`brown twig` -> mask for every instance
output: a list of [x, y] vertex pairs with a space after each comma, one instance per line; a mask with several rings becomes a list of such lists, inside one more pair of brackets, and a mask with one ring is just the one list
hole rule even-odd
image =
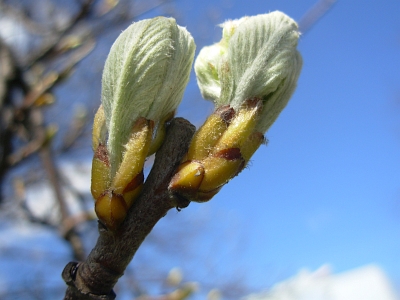
[[94, 41], [90, 40], [74, 51], [74, 52], [64, 65], [60, 72], [52, 71], [45, 75], [29, 92], [26, 96], [22, 104], [18, 109], [26, 109], [31, 107], [35, 102], [38, 98], [61, 82], [64, 78], [68, 76], [72, 69], [79, 63], [94, 49], [95, 43]]
[[1, 9], [3, 15], [12, 16], [10, 17], [14, 19], [20, 24], [28, 31], [34, 34], [43, 36], [49, 34], [52, 30], [41, 24], [32, 19], [30, 15], [28, 14], [26, 10], [15, 7], [12, 5], [7, 4], [2, 1], [0, 3], [0, 11]]
[[43, 60], [51, 54], [53, 50], [57, 48], [57, 46], [65, 35], [66, 35], [83, 19], [90, 14], [93, 6], [94, 0], [85, 0], [81, 5], [81, 7], [79, 11], [62, 30], [58, 31], [56, 37], [46, 46], [41, 49], [38, 53], [34, 53], [28, 60], [26, 64], [27, 67], [30, 67], [39, 61]]
[[135, 13], [134, 18], [137, 18], [158, 8], [170, 2], [173, 2], [170, 0], [165, 0], [150, 4], [147, 2], [140, 3], [142, 4], [142, 7], [140, 7], [137, 9], [138, 11], [139, 12]]
[[[14, 107], [13, 111], [15, 124], [19, 124], [23, 120], [27, 120], [32, 113], [36, 101], [47, 92], [55, 87], [62, 82], [63, 78], [67, 76], [74, 67], [93, 50], [95, 44], [91, 41], [89, 41], [75, 51], [65, 64], [60, 72], [50, 72], [46, 75], [33, 87], [27, 93], [22, 102], [18, 107]], [[21, 161], [38, 152], [46, 141], [46, 135], [43, 130], [39, 131], [37, 129], [34, 138], [30, 138], [28, 143], [25, 144], [8, 155], [7, 159], [9, 166], [14, 166], [20, 163]], [[79, 137], [84, 127], [80, 128], [76, 128], [77, 132], [68, 131], [70, 134], [74, 134], [75, 139]], [[70, 140], [70, 147], [74, 141], [75, 140]], [[33, 131], [29, 126], [28, 132]]]
[[173, 207], [182, 208], [189, 205], [189, 201], [170, 197], [168, 190], [168, 184], [174, 172], [182, 158], [187, 151], [190, 141], [195, 130], [194, 126], [184, 119], [176, 117], [167, 128], [167, 134], [165, 142], [157, 153], [153, 167], [146, 181], [142, 194], [130, 210], [126, 219], [115, 234], [99, 225], [99, 237], [96, 245], [84, 262], [80, 263], [70, 262], [65, 268], [62, 275], [64, 280], [68, 285], [67, 291], [64, 299], [114, 299], [115, 295], [112, 289], [121, 276], [141, 244], [157, 222]]
[[298, 23], [299, 23], [299, 28], [300, 30], [303, 34], [308, 31], [311, 27], [315, 25], [318, 20], [324, 16], [333, 5], [336, 1], [337, 0], [319, 0], [318, 2], [307, 11]]
[[88, 133], [88, 116], [86, 112], [82, 108], [81, 110], [77, 112], [71, 121], [69, 128], [66, 134], [64, 135], [62, 143], [59, 149], [57, 150], [61, 153], [64, 153], [69, 151], [70, 149], [74, 147], [79, 139], [84, 136], [85, 133]]
[[78, 233], [74, 227], [68, 226], [68, 230], [65, 230], [65, 224], [69, 219], [70, 215], [64, 194], [62, 190], [62, 186], [60, 182], [60, 175], [58, 169], [55, 165], [51, 150], [50, 145], [44, 145], [39, 152], [43, 165], [52, 188], [54, 192], [55, 198], [60, 209], [61, 219], [59, 231], [63, 232], [63, 236], [70, 244], [73, 250], [74, 257], [77, 259], [83, 259], [85, 256], [83, 245]]

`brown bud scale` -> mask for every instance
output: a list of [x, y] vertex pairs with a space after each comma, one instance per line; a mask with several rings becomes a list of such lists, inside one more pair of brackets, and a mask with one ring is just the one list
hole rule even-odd
[[222, 158], [229, 160], [243, 159], [239, 148], [230, 148], [228, 149], [224, 149], [220, 150], [212, 155], [212, 156]]
[[134, 190], [138, 187], [143, 184], [144, 180], [144, 177], [143, 168], [142, 171], [135, 176], [128, 184], [124, 189], [123, 192], [124, 194]]

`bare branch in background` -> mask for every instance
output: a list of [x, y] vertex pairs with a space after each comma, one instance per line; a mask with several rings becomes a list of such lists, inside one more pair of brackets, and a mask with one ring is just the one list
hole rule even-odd
[[82, 20], [91, 13], [94, 0], [86, 0], [81, 4], [81, 8], [77, 14], [72, 17], [69, 23], [62, 29], [56, 31], [54, 39], [36, 53], [30, 56], [30, 57], [27, 61], [27, 66], [30, 67], [34, 64], [52, 55], [52, 52], [56, 50], [57, 46], [67, 34], [71, 31], [77, 26], [78, 22]]
[[336, 0], [319, 0], [314, 6], [309, 9], [298, 23], [299, 24], [300, 32], [304, 33], [308, 31], [313, 26], [329, 11], [334, 4], [335, 4]]

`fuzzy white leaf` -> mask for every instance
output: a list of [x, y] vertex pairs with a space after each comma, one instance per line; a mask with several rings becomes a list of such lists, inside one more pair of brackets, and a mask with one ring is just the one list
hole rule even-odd
[[195, 49], [195, 45], [192, 36], [183, 28], [177, 25], [173, 18], [158, 17], [153, 19], [145, 20], [135, 23], [122, 32], [113, 45], [106, 61], [102, 81], [102, 103], [104, 108], [109, 135], [107, 143], [113, 175], [115, 173], [121, 161], [124, 148], [130, 134], [133, 123], [141, 116], [152, 120], [156, 123], [177, 108], [182, 98], [184, 90], [188, 82]]

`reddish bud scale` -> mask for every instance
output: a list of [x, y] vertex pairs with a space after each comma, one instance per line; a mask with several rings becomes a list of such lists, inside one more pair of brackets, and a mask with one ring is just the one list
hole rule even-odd
[[234, 109], [228, 106], [222, 106], [216, 110], [213, 114], [209, 116], [205, 123], [201, 127], [195, 134], [189, 147], [189, 149], [184, 161], [189, 160], [201, 160], [207, 157], [214, 148], [216, 144], [219, 140], [228, 127], [230, 122], [234, 115]]
[[111, 230], [115, 231], [125, 218], [134, 201], [140, 194], [144, 181], [143, 166], [151, 144], [154, 125], [153, 121], [144, 118], [140, 118], [133, 124], [131, 135], [125, 146], [125, 151], [121, 162], [116, 173], [111, 177], [111, 171], [108, 151], [106, 146], [102, 144], [98, 145], [95, 151], [92, 163], [92, 179], [91, 190], [95, 203], [95, 210], [98, 217], [105, 226]]
[[110, 182], [110, 169], [107, 149], [104, 145], [100, 144], [97, 148], [94, 155], [92, 162], [91, 183], [91, 192], [94, 199], [96, 199], [101, 196], [104, 192], [109, 186]]

